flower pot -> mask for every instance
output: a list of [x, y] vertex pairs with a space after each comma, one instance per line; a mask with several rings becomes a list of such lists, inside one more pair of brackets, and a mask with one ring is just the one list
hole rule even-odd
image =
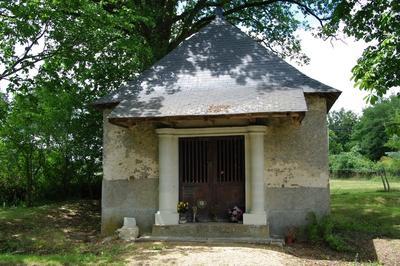
[[180, 224], [184, 224], [187, 223], [187, 219], [185, 214], [181, 214], [179, 218], [179, 222]]
[[288, 245], [290, 245], [294, 243], [294, 238], [291, 236], [286, 236], [285, 239], [285, 243]]

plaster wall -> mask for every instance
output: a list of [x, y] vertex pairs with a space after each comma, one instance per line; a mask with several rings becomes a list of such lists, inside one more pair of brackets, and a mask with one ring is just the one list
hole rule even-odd
[[141, 232], [149, 232], [154, 221], [154, 214], [158, 208], [158, 136], [156, 135], [154, 126], [150, 124], [141, 124], [131, 128], [124, 128], [109, 123], [107, 117], [111, 110], [107, 109], [103, 113], [103, 171], [102, 194], [102, 233], [107, 235], [114, 233], [117, 228], [122, 227], [123, 217], [135, 217]]
[[264, 144], [265, 146], [265, 171], [264, 175], [267, 188], [288, 188], [311, 187], [326, 188], [329, 182], [328, 159], [328, 141], [326, 117], [326, 104], [325, 99], [318, 96], [306, 96], [308, 110], [299, 128], [287, 120], [272, 120], [270, 125], [268, 126]]
[[272, 120], [265, 136], [265, 169], [264, 173], [265, 183], [265, 205], [271, 234], [283, 235], [289, 226], [300, 226], [307, 223], [307, 216], [309, 212], [313, 212], [320, 216], [329, 212], [330, 206], [328, 161], [328, 135], [326, 119], [326, 102], [324, 98], [316, 96], [306, 96], [308, 110], [299, 128], [288, 121]]
[[139, 124], [130, 128], [126, 128], [114, 125], [108, 122], [107, 116], [112, 111], [108, 109], [103, 112], [103, 171], [105, 180], [124, 180], [135, 179], [158, 178], [158, 137], [152, 124], [148, 123]]

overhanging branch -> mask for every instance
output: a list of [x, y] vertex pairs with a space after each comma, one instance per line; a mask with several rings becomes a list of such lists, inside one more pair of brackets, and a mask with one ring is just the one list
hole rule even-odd
[[[257, 7], [274, 4], [279, 2], [284, 3], [288, 3], [296, 5], [303, 10], [308, 14], [317, 19], [320, 25], [323, 26], [323, 22], [330, 19], [330, 17], [320, 18], [317, 13], [313, 11], [310, 7], [296, 0], [264, 0], [266, 1], [248, 2], [242, 4], [225, 11], [224, 13], [225, 17], [249, 8]], [[208, 23], [215, 19], [215, 14], [210, 15], [205, 17], [192, 24], [192, 25], [189, 29], [186, 24], [182, 30], [181, 34], [170, 44], [170, 49], [175, 47], [182, 41], [187, 37], [196, 32]], [[186, 23], [191, 23], [193, 19], [198, 12], [204, 8], [214, 6], [221, 5], [215, 2], [199, 1], [193, 9], [184, 12], [172, 20], [175, 22], [180, 20], [184, 20], [190, 18]]]

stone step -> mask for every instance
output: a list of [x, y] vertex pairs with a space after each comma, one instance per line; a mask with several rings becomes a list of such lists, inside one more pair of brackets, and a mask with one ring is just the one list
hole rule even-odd
[[219, 223], [190, 223], [175, 225], [153, 225], [152, 232], [152, 237], [165, 237], [198, 238], [210, 239], [211, 238], [255, 238], [260, 240], [269, 238], [269, 225], [248, 225], [233, 223]]
[[184, 242], [193, 243], [224, 244], [228, 243], [229, 244], [235, 243], [242, 244], [254, 244], [273, 245], [283, 247], [285, 244], [284, 240], [279, 238], [269, 238], [247, 237], [236, 237], [222, 238], [214, 237], [210, 238], [194, 237], [170, 237], [164, 236], [158, 237], [145, 235], [140, 237], [135, 240], [137, 242], [152, 242], [156, 241], [171, 242]]

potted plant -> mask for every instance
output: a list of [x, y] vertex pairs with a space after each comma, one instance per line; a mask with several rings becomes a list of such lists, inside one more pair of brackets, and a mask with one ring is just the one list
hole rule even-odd
[[296, 239], [297, 228], [295, 227], [288, 227], [287, 231], [286, 229], [285, 238], [285, 243], [288, 245], [290, 245], [294, 243]]
[[182, 223], [187, 223], [186, 214], [189, 209], [189, 203], [187, 202], [180, 201], [177, 205], [177, 211], [179, 214], [179, 222]]
[[235, 222], [237, 223], [243, 219], [243, 212], [239, 207], [235, 206], [233, 208], [228, 210], [228, 212], [230, 219], [231, 222]]

